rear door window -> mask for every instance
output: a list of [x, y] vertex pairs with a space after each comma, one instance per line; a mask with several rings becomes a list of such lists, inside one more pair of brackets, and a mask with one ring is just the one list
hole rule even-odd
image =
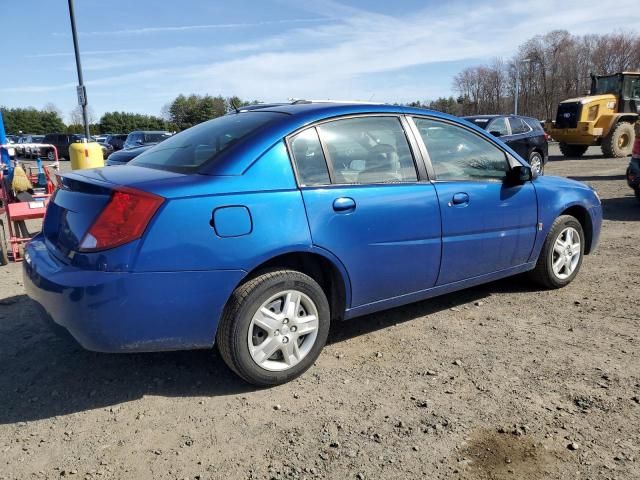
[[493, 120], [490, 124], [487, 129], [490, 133], [494, 134], [496, 133], [500, 136], [508, 136], [510, 133], [507, 125], [506, 118], [501, 117]]
[[413, 182], [417, 181], [417, 174], [411, 150], [399, 117], [370, 116], [338, 120], [320, 124], [317, 129], [334, 174], [333, 184], [359, 184]]

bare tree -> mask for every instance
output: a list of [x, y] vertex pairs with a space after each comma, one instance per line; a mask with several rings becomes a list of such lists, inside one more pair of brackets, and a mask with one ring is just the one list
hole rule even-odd
[[[71, 124], [76, 125], [83, 125], [83, 118], [82, 107], [78, 104], [70, 113]], [[91, 107], [87, 105], [87, 111], [88, 123], [92, 124], [96, 123], [96, 117]]]
[[564, 30], [557, 30], [533, 37], [520, 46], [516, 55], [510, 60], [495, 59], [490, 64], [468, 67], [456, 75], [453, 80], [453, 90], [460, 96], [463, 114], [510, 113], [513, 109], [516, 81], [519, 86], [519, 113], [543, 119], [552, 118], [559, 102], [568, 98], [582, 95], [590, 88], [590, 74], [609, 74], [623, 71], [640, 69], [640, 35], [634, 32], [621, 32], [604, 35], [575, 36]]

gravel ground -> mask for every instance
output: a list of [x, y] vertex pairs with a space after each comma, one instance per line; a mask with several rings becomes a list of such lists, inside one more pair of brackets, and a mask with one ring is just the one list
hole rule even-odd
[[107, 355], [83, 351], [71, 338], [55, 333], [36, 316], [22, 290], [20, 264], [0, 268], [0, 478], [146, 478], [295, 479], [299, 478], [374, 479], [386, 478], [473, 479], [640, 479], [640, 368], [638, 330], [640, 323], [640, 205], [625, 184], [623, 175], [628, 159], [603, 159], [594, 151], [579, 161], [553, 157], [546, 174], [569, 176], [596, 186], [602, 198], [605, 218], [599, 250], [586, 258], [577, 280], [560, 291], [540, 291], [521, 278], [510, 279], [332, 326], [330, 342], [314, 367], [296, 382], [259, 391], [241, 382], [227, 369], [216, 352], [204, 351], [159, 354]]

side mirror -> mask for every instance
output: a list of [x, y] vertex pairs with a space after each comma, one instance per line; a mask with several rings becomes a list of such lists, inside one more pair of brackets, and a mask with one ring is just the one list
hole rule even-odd
[[498, 137], [502, 136], [501, 132], [497, 131], [490, 131], [490, 134], [496, 137]]
[[533, 180], [534, 174], [530, 166], [518, 165], [513, 167], [507, 172], [506, 179], [506, 183], [513, 185], [521, 185], [529, 181]]

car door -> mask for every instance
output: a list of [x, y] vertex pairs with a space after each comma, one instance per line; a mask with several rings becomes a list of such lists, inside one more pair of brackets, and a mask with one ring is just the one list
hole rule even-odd
[[425, 178], [426, 171], [423, 164], [421, 173], [417, 170], [410, 142], [400, 116], [370, 115], [333, 120], [310, 127], [289, 139], [288, 144], [295, 162], [297, 176], [307, 213], [313, 244], [335, 255], [345, 266], [351, 280], [352, 308], [423, 290], [435, 285], [440, 264], [441, 234], [439, 206], [434, 186]]
[[437, 284], [443, 285], [519, 266], [528, 262], [535, 241], [537, 222], [537, 201], [535, 189], [531, 181], [521, 185], [510, 185], [505, 182], [509, 161], [505, 151], [485, 137], [463, 126], [437, 119], [414, 116], [413, 121], [431, 172], [439, 201], [442, 219], [442, 262]]
[[524, 159], [528, 161], [530, 152], [532, 147], [530, 135], [531, 129], [520, 117], [509, 117], [509, 123], [511, 131], [511, 135], [506, 143]]

